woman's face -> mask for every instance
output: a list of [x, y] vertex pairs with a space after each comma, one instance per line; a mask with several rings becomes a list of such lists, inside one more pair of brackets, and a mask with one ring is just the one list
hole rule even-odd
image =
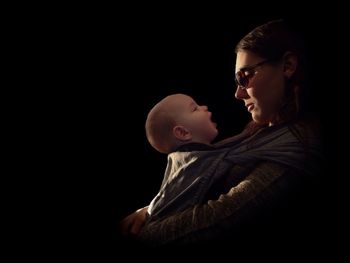
[[252, 114], [252, 118], [256, 123], [273, 125], [273, 121], [281, 106], [284, 92], [285, 78], [283, 67], [283, 63], [271, 63], [249, 51], [241, 51], [237, 53], [235, 73], [245, 78], [246, 82], [245, 88], [238, 84], [235, 94], [235, 98], [243, 100], [248, 111]]

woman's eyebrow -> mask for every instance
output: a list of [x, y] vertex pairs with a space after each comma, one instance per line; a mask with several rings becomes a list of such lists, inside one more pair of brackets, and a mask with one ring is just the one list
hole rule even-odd
[[239, 67], [239, 71], [246, 71], [251, 69], [254, 68], [255, 64], [253, 65], [246, 65], [240, 68]]

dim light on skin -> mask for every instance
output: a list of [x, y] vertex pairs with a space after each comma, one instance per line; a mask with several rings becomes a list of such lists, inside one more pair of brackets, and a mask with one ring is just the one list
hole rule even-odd
[[216, 123], [212, 121], [212, 113], [208, 109], [207, 105], [199, 105], [189, 96], [182, 94], [178, 96], [179, 109], [181, 109], [178, 114], [176, 118], [177, 124], [176, 126], [180, 126], [187, 130], [190, 135], [190, 140], [196, 142], [202, 143], [209, 144], [213, 141], [218, 134], [217, 125]]
[[291, 77], [295, 71], [297, 60], [291, 55], [287, 54], [279, 60], [265, 60], [251, 52], [247, 51], [241, 51], [237, 53], [236, 64], [236, 76], [242, 76], [244, 73], [245, 78], [241, 77], [236, 80], [239, 83], [244, 84], [244, 86], [238, 85], [234, 96], [238, 99], [243, 100], [247, 109], [251, 114], [253, 120], [257, 123], [273, 125], [273, 121], [283, 102], [285, 85], [285, 79]]
[[168, 153], [178, 147], [185, 143], [192, 142], [210, 144], [216, 137], [218, 135], [217, 124], [212, 121], [212, 114], [205, 105], [198, 105], [194, 99], [187, 95], [183, 94], [175, 94], [166, 97], [154, 106], [148, 115], [146, 122], [146, 131], [148, 140], [154, 148], [163, 153]]

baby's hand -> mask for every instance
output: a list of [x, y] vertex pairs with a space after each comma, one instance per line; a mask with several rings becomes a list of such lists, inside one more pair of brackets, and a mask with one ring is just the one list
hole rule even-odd
[[144, 207], [144, 208], [139, 209], [133, 213], [126, 217], [121, 221], [119, 226], [123, 235], [138, 235], [140, 232], [147, 218], [147, 211], [148, 207]]

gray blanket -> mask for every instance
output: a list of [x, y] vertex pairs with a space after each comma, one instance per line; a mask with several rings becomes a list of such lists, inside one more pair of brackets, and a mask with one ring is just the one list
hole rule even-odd
[[168, 163], [160, 190], [156, 197], [152, 201], [147, 211], [151, 215], [150, 220], [153, 218], [160, 218], [185, 209], [190, 206], [201, 203], [205, 201], [205, 197], [212, 185], [226, 175], [228, 171], [236, 164], [243, 165], [251, 162], [262, 161], [271, 161], [285, 165], [310, 175], [315, 174], [318, 168], [318, 163], [322, 160], [319, 139], [304, 134], [304, 138], [307, 144], [301, 142], [299, 138], [292, 131], [289, 126], [280, 126], [278, 127], [269, 127], [253, 136], [246, 139], [240, 139], [225, 143], [215, 148], [204, 150], [180, 151], [174, 152], [168, 155]]

